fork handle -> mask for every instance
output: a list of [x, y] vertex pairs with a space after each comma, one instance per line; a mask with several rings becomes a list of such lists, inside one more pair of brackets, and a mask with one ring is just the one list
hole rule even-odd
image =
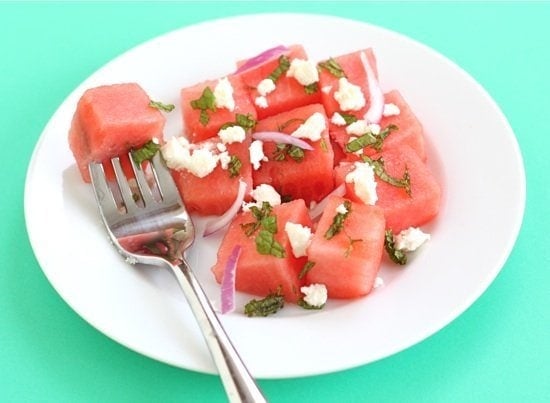
[[172, 270], [175, 275], [196, 318], [217, 368], [227, 395], [230, 402], [267, 402], [254, 379], [246, 367], [225, 331], [214, 311], [206, 295], [186, 261], [185, 260], [180, 265], [170, 264]]

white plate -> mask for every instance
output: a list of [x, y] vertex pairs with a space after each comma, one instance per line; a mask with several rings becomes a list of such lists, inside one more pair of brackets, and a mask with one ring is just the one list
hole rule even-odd
[[[29, 236], [37, 258], [45, 274], [62, 298], [92, 326], [125, 346], [158, 360], [195, 371], [216, 373], [209, 354], [184, 299], [169, 273], [151, 268], [138, 269], [125, 264], [109, 244], [98, 217], [90, 187], [81, 182], [67, 144], [67, 133], [77, 100], [86, 88], [104, 84], [135, 81], [141, 84], [153, 99], [178, 104], [179, 89], [203, 79], [219, 77], [234, 70], [234, 61], [278, 44], [303, 43], [311, 58], [316, 60], [372, 46], [377, 54], [382, 87], [400, 89], [427, 129], [429, 163], [444, 187], [441, 214], [428, 228], [433, 240], [404, 269], [386, 263], [380, 272], [386, 284], [365, 298], [352, 301], [330, 301], [324, 310], [315, 313], [290, 306], [271, 318], [248, 318], [237, 312], [220, 318], [254, 375], [261, 378], [295, 377], [331, 372], [365, 364], [403, 350], [438, 331], [470, 306], [491, 283], [509, 256], [521, 225], [525, 200], [524, 168], [514, 134], [499, 108], [482, 87], [459, 67], [429, 48], [396, 33], [366, 24], [327, 16], [266, 14], [218, 20], [177, 30], [136, 47], [107, 64], [76, 88], [54, 114], [41, 136], [29, 165], [25, 193], [25, 213]], [[212, 301], [219, 301], [219, 289], [209, 270], [215, 259], [215, 242], [207, 243], [198, 240], [190, 260]], [[178, 112], [171, 113], [166, 135], [178, 134], [182, 128]], [[239, 295], [242, 303], [248, 296]]]

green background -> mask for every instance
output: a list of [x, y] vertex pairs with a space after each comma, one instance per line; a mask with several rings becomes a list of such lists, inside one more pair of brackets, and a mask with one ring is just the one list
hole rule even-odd
[[[412, 402], [550, 402], [549, 235], [549, 131], [550, 56], [549, 3], [344, 3], [340, 2], [306, 3], [122, 3], [0, 3], [0, 127], [3, 155], [0, 160], [2, 176], [0, 251], [0, 401], [91, 401], [225, 401], [218, 377], [178, 369], [155, 361], [122, 347], [91, 327], [71, 310], [48, 283], [35, 259], [26, 234], [23, 210], [23, 193], [26, 170], [33, 148], [50, 116], [70, 92], [91, 73], [122, 52], [160, 34], [201, 21], [233, 15], [279, 11], [303, 12], [344, 16], [389, 28], [425, 43], [459, 64], [486, 88], [508, 117], [521, 147], [527, 174], [527, 203], [523, 226], [514, 250], [499, 276], [478, 301], [455, 321], [431, 337], [401, 353], [375, 363], [333, 374], [289, 380], [260, 380], [261, 385], [271, 402], [335, 401]], [[491, 228], [481, 228], [487, 243], [491, 241]]]

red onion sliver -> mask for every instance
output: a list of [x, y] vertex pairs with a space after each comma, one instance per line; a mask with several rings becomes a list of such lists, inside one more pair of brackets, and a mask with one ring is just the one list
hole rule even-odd
[[234, 74], [237, 74], [247, 70], [275, 57], [279, 56], [286, 51], [290, 50], [287, 46], [280, 45], [273, 48], [271, 48], [249, 59], [242, 65], [236, 70]]
[[233, 311], [235, 307], [235, 283], [237, 263], [242, 249], [240, 245], [236, 245], [233, 249], [225, 265], [221, 285], [221, 313], [223, 314], [228, 313]]
[[245, 195], [247, 184], [243, 181], [239, 179], [239, 186], [237, 195], [235, 200], [228, 210], [221, 216], [208, 222], [205, 227], [203, 234], [203, 237], [206, 237], [218, 231], [227, 225], [239, 211], [242, 205]]
[[314, 149], [310, 144], [303, 140], [284, 133], [278, 132], [264, 131], [266, 132], [257, 132], [252, 134], [252, 137], [257, 140], [268, 141], [285, 144], [291, 144], [306, 150], [312, 150]]
[[342, 183], [312, 208], [309, 211], [309, 215], [312, 220], [314, 220], [321, 215], [327, 204], [328, 200], [331, 196], [344, 196], [346, 191], [346, 187], [345, 183]]
[[368, 109], [364, 116], [364, 120], [368, 123], [373, 123], [378, 124], [382, 118], [384, 105], [384, 95], [371, 65], [367, 57], [363, 51], [360, 55], [361, 60], [367, 75], [368, 84], [370, 96], [369, 103], [370, 104]]

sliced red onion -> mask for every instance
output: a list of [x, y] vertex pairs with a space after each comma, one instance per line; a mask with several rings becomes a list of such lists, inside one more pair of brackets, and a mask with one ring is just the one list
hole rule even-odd
[[234, 74], [240, 73], [254, 67], [266, 61], [276, 57], [289, 50], [289, 48], [282, 45], [280, 45], [273, 48], [271, 48], [249, 59], [242, 65], [236, 70]]
[[378, 124], [382, 118], [384, 106], [384, 95], [374, 72], [374, 70], [364, 52], [360, 52], [360, 57], [367, 76], [370, 97], [369, 100], [369, 107], [364, 117], [368, 124], [373, 123]]
[[205, 227], [203, 234], [203, 237], [206, 237], [218, 231], [228, 225], [240, 209], [245, 196], [247, 185], [243, 180], [239, 180], [239, 186], [237, 195], [235, 200], [228, 210], [221, 216], [208, 222]]
[[235, 284], [237, 263], [242, 249], [240, 245], [236, 245], [233, 249], [225, 265], [221, 285], [221, 313], [223, 314], [228, 313], [233, 311], [235, 307]]
[[309, 211], [309, 215], [312, 220], [314, 220], [321, 215], [327, 204], [328, 200], [331, 196], [338, 196], [343, 197], [346, 191], [346, 187], [345, 183], [342, 183], [312, 208]]
[[265, 141], [269, 141], [278, 143], [294, 145], [303, 149], [308, 150], [312, 150], [314, 149], [310, 144], [303, 140], [284, 133], [272, 131], [266, 131], [264, 132], [257, 132], [252, 134], [252, 137], [257, 140]]

